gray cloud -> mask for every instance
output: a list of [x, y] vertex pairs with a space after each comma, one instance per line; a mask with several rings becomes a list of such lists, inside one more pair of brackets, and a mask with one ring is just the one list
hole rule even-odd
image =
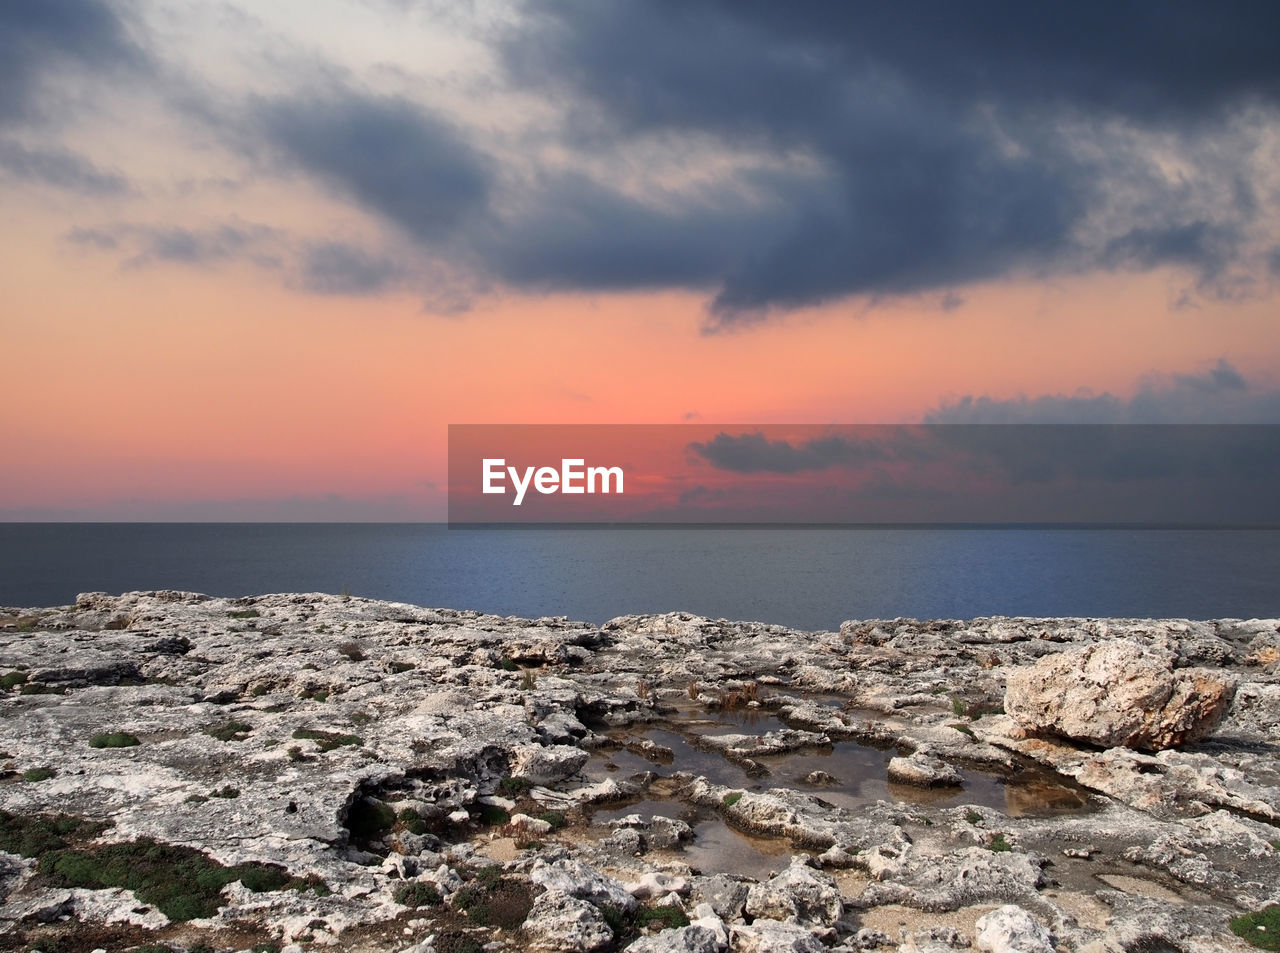
[[441, 119], [407, 101], [340, 89], [308, 97], [283, 99], [262, 104], [257, 111], [258, 126], [271, 144], [304, 170], [398, 226], [418, 240], [429, 244], [449, 239], [473, 213], [485, 206], [492, 184], [488, 158], [467, 143], [459, 132]]
[[204, 229], [193, 229], [175, 226], [121, 223], [110, 225], [76, 228], [66, 234], [65, 239], [72, 244], [101, 251], [122, 251], [122, 268], [138, 268], [160, 263], [174, 263], [193, 266], [206, 266], [239, 259], [247, 260], [264, 267], [274, 267], [280, 263], [276, 253], [284, 239], [282, 232], [264, 225], [239, 223], [222, 225]]
[[330, 295], [368, 295], [377, 294], [400, 285], [404, 278], [404, 271], [398, 263], [351, 244], [339, 242], [310, 243], [304, 250], [302, 257], [302, 284], [305, 289], [314, 293]]
[[103, 170], [84, 158], [61, 148], [28, 148], [12, 141], [0, 140], [0, 172], [19, 181], [51, 186], [92, 195], [120, 195], [129, 191], [129, 184], [126, 178], [118, 173]]
[[[1248, 170], [1253, 145], [1230, 131], [1230, 117], [1259, 103], [1271, 116], [1280, 94], [1280, 69], [1264, 37], [1280, 29], [1280, 10], [1266, 3], [1236, 3], [1211, 9], [1190, 2], [1069, 5], [1046, 11], [1011, 2], [986, 3], [980, 12], [943, 2], [882, 6], [752, 2], [644, 3], [534, 2], [502, 47], [513, 80], [573, 105], [567, 140], [579, 149], [619, 150], [648, 136], [711, 135], [729, 152], [804, 155], [823, 172], [817, 189], [811, 170], [774, 176], [769, 201], [738, 225], [731, 254], [688, 256], [684, 275], [674, 273], [667, 256], [686, 233], [698, 233], [725, 214], [720, 206], [693, 205], [662, 221], [621, 215], [605, 201], [574, 207], [582, 234], [593, 232], [625, 262], [625, 274], [636, 287], [659, 283], [715, 289], [711, 322], [722, 326], [852, 294], [894, 295], [1021, 273], [1182, 265], [1210, 280], [1239, 255], [1245, 225], [1260, 213]], [[1104, 139], [1115, 122], [1141, 129], [1161, 128], [1193, 145], [1212, 140], [1218, 151], [1205, 163], [1234, 183], [1236, 201], [1208, 221], [1198, 189], [1167, 181], [1147, 151]], [[573, 284], [623, 268], [604, 252], [605, 261], [537, 259], [541, 284]], [[1096, 231], [1119, 194], [1140, 214]]]
[[43, 83], [53, 72], [69, 68], [101, 72], [119, 68], [142, 68], [147, 62], [146, 54], [129, 39], [127, 28], [113, 6], [101, 0], [9, 0], [0, 4], [0, 122], [43, 119]]
[[1109, 393], [1040, 396], [1003, 399], [972, 395], [946, 402], [924, 416], [927, 423], [960, 424], [1020, 424], [1024, 423], [1087, 424], [1280, 424], [1280, 390], [1247, 380], [1226, 359], [1220, 359], [1215, 366], [1200, 374], [1153, 375], [1143, 379], [1133, 397], [1121, 398]]
[[[818, 437], [794, 444], [786, 440], [766, 438], [761, 432], [733, 435], [722, 432], [709, 441], [690, 443], [689, 449], [718, 469], [740, 473], [755, 473], [764, 472], [786, 474], [823, 470], [836, 465], [862, 464], [887, 460], [892, 454], [875, 436], [865, 439], [852, 438], [837, 435]], [[892, 433], [886, 429], [881, 434]]]

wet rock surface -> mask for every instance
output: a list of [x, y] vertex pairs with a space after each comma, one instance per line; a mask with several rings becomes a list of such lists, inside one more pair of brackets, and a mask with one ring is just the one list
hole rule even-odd
[[599, 626], [558, 618], [526, 620], [318, 594], [287, 594], [232, 600], [175, 592], [83, 595], [73, 607], [0, 611], [0, 949], [255, 948], [479, 953], [480, 949], [734, 953], [835, 949], [1246, 950], [1228, 922], [1280, 900], [1280, 634], [1274, 621], [1008, 619], [857, 621], [825, 634], [676, 614], [622, 617]]

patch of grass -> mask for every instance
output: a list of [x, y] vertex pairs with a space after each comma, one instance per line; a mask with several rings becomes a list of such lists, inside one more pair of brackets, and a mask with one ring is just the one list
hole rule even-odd
[[350, 720], [355, 723], [361, 725], [369, 723], [373, 720], [373, 716], [367, 712], [361, 711], [356, 711], [350, 715]]
[[318, 702], [325, 702], [331, 693], [327, 688], [313, 687], [308, 687], [301, 693], [300, 698], [306, 700], [314, 700]]
[[951, 728], [966, 735], [972, 739], [976, 740], [976, 736], [972, 729], [968, 725], [961, 723], [950, 724]]
[[136, 736], [127, 732], [111, 732], [109, 733], [99, 733], [92, 736], [89, 742], [90, 747], [97, 749], [133, 747], [140, 745], [142, 741]]
[[1234, 918], [1228, 923], [1232, 932], [1254, 946], [1266, 950], [1280, 950], [1280, 904], [1273, 904], [1256, 911]]
[[234, 619], [255, 619], [261, 617], [261, 613], [257, 609], [251, 608], [243, 610], [232, 610], [227, 613], [228, 617]]
[[231, 799], [238, 798], [240, 794], [240, 790], [229, 784], [221, 788], [210, 791], [208, 796], [212, 798]]
[[395, 890], [394, 897], [397, 902], [410, 908], [429, 907], [437, 907], [443, 903], [443, 899], [436, 885], [428, 882], [410, 882], [402, 885]]
[[515, 798], [524, 795], [535, 786], [534, 782], [524, 777], [510, 776], [501, 779], [497, 787], [497, 792], [502, 795]]
[[968, 715], [969, 707], [963, 699], [955, 695], [951, 700], [952, 713], [958, 717], [964, 717]]
[[21, 776], [23, 781], [32, 783], [44, 781], [56, 776], [57, 773], [55, 769], [43, 766], [29, 769], [23, 772]]
[[12, 671], [0, 676], [0, 689], [7, 691], [11, 690], [15, 687], [27, 683], [27, 673], [20, 671]]
[[556, 810], [551, 810], [536, 815], [536, 819], [541, 820], [551, 825], [552, 830], [560, 830], [568, 825], [568, 818], [564, 812]]
[[1006, 839], [1003, 833], [996, 833], [987, 844], [987, 848], [993, 852], [1009, 852], [1013, 850], [1012, 846]]
[[48, 852], [40, 858], [39, 872], [42, 879], [53, 886], [98, 889], [117, 887], [134, 891], [140, 902], [154, 906], [172, 921], [183, 921], [216, 915], [223, 887], [238, 880], [254, 892], [278, 890], [290, 885], [292, 879], [284, 868], [264, 863], [249, 863], [226, 867], [199, 851], [187, 847], [164, 844], [146, 838], [131, 842], [111, 844], [86, 850], [65, 849]]
[[478, 925], [498, 927], [509, 930], [515, 930], [523, 924], [532, 906], [533, 892], [531, 885], [525, 881], [504, 877], [500, 864], [480, 869], [473, 881], [458, 891], [450, 901], [453, 908], [465, 913], [469, 920]]
[[499, 663], [499, 668], [505, 671], [513, 672], [519, 670], [519, 666], [511, 659], [502, 659]]
[[365, 840], [371, 840], [380, 837], [394, 826], [396, 819], [395, 811], [385, 803], [359, 798], [348, 808], [347, 827], [353, 836]]
[[355, 662], [363, 661], [366, 657], [360, 645], [353, 641], [348, 641], [342, 643], [337, 646], [338, 653]]
[[620, 939], [629, 927], [625, 913], [614, 904], [601, 904], [598, 909], [614, 936]]
[[968, 810], [965, 815], [965, 820], [970, 824], [976, 826], [981, 824], [984, 819], [982, 814], [973, 810]]
[[690, 922], [684, 911], [674, 906], [664, 905], [651, 908], [642, 908], [637, 914], [635, 919], [638, 926], [643, 927], [656, 926], [661, 930], [686, 927]]
[[1278, 851], [1280, 851], [1280, 839], [1274, 839], [1269, 842], [1272, 847]]
[[312, 740], [316, 742], [321, 752], [328, 752], [342, 746], [363, 746], [363, 739], [353, 735], [308, 728], [299, 728], [293, 732], [291, 737], [296, 740]]
[[428, 823], [415, 808], [407, 807], [400, 811], [397, 818], [409, 833], [417, 835], [427, 834], [429, 827]]
[[46, 853], [67, 847], [70, 837], [89, 838], [96, 836], [111, 825], [101, 822], [90, 822], [75, 816], [63, 814], [20, 815], [0, 810], [0, 850], [27, 858], [38, 858]]
[[244, 740], [253, 728], [246, 723], [232, 720], [218, 726], [214, 726], [206, 729], [205, 734], [223, 742], [227, 742]]
[[732, 807], [741, 800], [744, 792], [731, 792], [723, 796], [722, 802], [725, 807]]

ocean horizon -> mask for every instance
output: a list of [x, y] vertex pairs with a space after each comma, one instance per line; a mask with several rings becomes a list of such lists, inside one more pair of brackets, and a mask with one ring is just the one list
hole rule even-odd
[[435, 523], [0, 523], [0, 605], [25, 607], [69, 604], [79, 592], [175, 589], [232, 597], [279, 592], [342, 592], [379, 599], [524, 617], [559, 616], [596, 623], [624, 614], [684, 611], [717, 618], [766, 622], [807, 630], [831, 630], [850, 618], [968, 618], [991, 616], [1167, 618], [1271, 618], [1280, 616], [1280, 529], [1209, 528], [990, 526], [736, 526], [492, 527], [462, 530]]

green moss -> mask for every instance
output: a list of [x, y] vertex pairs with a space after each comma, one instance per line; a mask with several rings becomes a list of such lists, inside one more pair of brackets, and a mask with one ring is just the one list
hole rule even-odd
[[976, 740], [976, 736], [972, 729], [968, 725], [961, 723], [950, 724], [951, 728], [966, 735], [972, 739]]
[[984, 819], [982, 814], [971, 809], [965, 813], [965, 820], [970, 824], [975, 826], [981, 824]]
[[229, 611], [227, 614], [229, 618], [236, 619], [255, 619], [261, 616], [259, 610], [251, 608], [251, 609]]
[[602, 904], [598, 909], [615, 938], [621, 938], [627, 930], [628, 922], [625, 913], [619, 908], [612, 904]]
[[990, 850], [994, 852], [1010, 852], [1013, 848], [1002, 833], [997, 833], [991, 839], [986, 846]]
[[51, 768], [43, 766], [29, 769], [23, 772], [21, 776], [24, 782], [36, 783], [49, 779], [57, 775], [56, 770]]
[[100, 822], [89, 822], [71, 815], [59, 814], [20, 815], [0, 810], [0, 850], [27, 858], [38, 858], [48, 852], [65, 848], [72, 837], [87, 838], [95, 837], [111, 825]]
[[953, 713], [958, 717], [965, 717], [968, 713], [968, 705], [959, 697], [954, 697], [950, 700]]
[[221, 788], [210, 791], [208, 796], [211, 798], [232, 799], [239, 797], [240, 793], [239, 789], [229, 784]]
[[402, 885], [396, 889], [394, 896], [396, 902], [411, 908], [440, 906], [443, 901], [436, 884], [424, 882], [410, 882]]
[[689, 925], [690, 921], [685, 913], [677, 907], [664, 905], [652, 908], [643, 908], [636, 914], [636, 924], [642, 927], [656, 926], [660, 929], [682, 928]]
[[136, 736], [127, 732], [96, 733], [89, 741], [89, 746], [97, 749], [112, 748], [123, 748], [141, 745], [141, 740]]
[[1229, 923], [1231, 931], [1255, 947], [1266, 950], [1280, 950], [1280, 905], [1273, 904], [1256, 911], [1232, 919]]
[[12, 689], [27, 682], [27, 673], [20, 671], [12, 671], [0, 676], [0, 689], [7, 691]]
[[502, 670], [512, 672], [517, 671], [519, 667], [512, 659], [504, 659], [499, 662], [499, 666]]
[[525, 794], [535, 786], [534, 782], [527, 778], [511, 776], [501, 779], [497, 787], [498, 793], [510, 797], [518, 797]]
[[56, 886], [101, 889], [115, 887], [132, 890], [141, 902], [154, 906], [171, 920], [182, 921], [215, 915], [221, 900], [221, 891], [227, 885], [238, 880], [254, 892], [277, 890], [289, 885], [292, 881], [284, 868], [269, 864], [249, 863], [226, 867], [193, 848], [158, 843], [148, 838], [132, 842], [111, 844], [87, 850], [63, 849], [46, 853], [40, 858], [39, 873], [46, 883]]
[[744, 792], [737, 791], [726, 794], [723, 798], [722, 801], [725, 807], [732, 807], [742, 799]]
[[251, 696], [256, 697], [260, 697], [266, 695], [270, 690], [269, 686], [260, 682], [259, 684], [253, 686], [250, 692]]
[[316, 742], [321, 752], [328, 752], [342, 746], [362, 746], [363, 739], [353, 735], [308, 728], [299, 728], [293, 732], [292, 738], [299, 740], [312, 740]]
[[185, 798], [185, 803], [189, 803], [196, 804], [205, 803], [210, 799], [208, 796], [192, 793]]
[[220, 725], [206, 729], [205, 733], [218, 740], [226, 742], [243, 740], [253, 730], [249, 724], [233, 720]]

